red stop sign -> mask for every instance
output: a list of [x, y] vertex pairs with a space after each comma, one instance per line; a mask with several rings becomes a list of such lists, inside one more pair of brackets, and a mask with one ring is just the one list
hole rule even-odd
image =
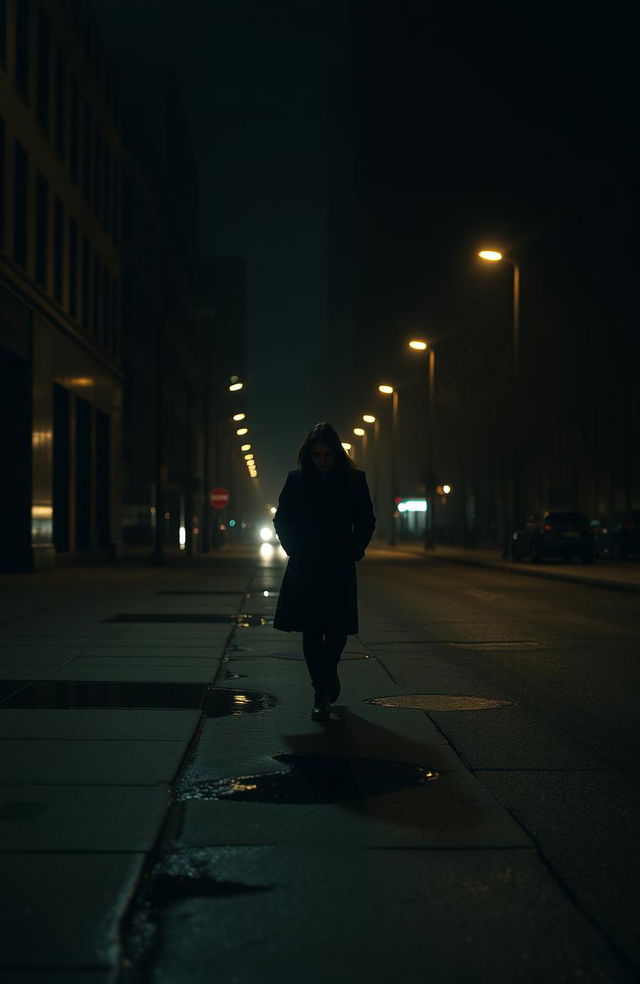
[[211, 507], [215, 509], [223, 509], [229, 504], [229, 493], [227, 489], [220, 487], [216, 487], [211, 490], [209, 498]]

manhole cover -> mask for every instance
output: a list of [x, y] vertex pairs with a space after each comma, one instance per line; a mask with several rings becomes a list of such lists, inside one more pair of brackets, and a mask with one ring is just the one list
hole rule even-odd
[[287, 770], [260, 774], [208, 780], [189, 780], [187, 776], [177, 790], [179, 800], [232, 800], [248, 802], [302, 804], [316, 804], [365, 799], [370, 797], [426, 784], [439, 778], [438, 773], [415, 765], [400, 762], [342, 756], [298, 755], [285, 754], [274, 756], [275, 760], [283, 764]]
[[[365, 660], [371, 658], [371, 654], [366, 653], [352, 652], [346, 651], [341, 655], [341, 660], [345, 661], [354, 660]], [[299, 653], [271, 653], [272, 658], [290, 660], [303, 660], [304, 658], [303, 654]]]
[[532, 641], [496, 641], [492, 642], [480, 641], [471, 641], [467, 642], [449, 642], [448, 645], [457, 648], [468, 648], [488, 650], [501, 649], [512, 649], [539, 648], [539, 643]]
[[197, 684], [83, 681], [35, 681], [7, 698], [0, 704], [0, 709], [51, 709], [124, 708], [139, 709], [146, 708], [199, 709], [208, 717], [235, 716], [269, 710], [276, 706], [277, 700], [271, 695], [258, 692], [220, 688], [210, 688]]
[[434, 711], [468, 711], [494, 709], [512, 705], [510, 700], [500, 700], [478, 696], [469, 696], [426, 694], [391, 696], [364, 699], [366, 704], [388, 707], [416, 709]]

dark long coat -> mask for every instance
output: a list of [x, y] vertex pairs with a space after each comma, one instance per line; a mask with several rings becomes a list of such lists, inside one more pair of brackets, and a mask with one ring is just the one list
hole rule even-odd
[[280, 496], [274, 524], [278, 537], [289, 558], [281, 586], [274, 622], [274, 628], [284, 631], [303, 631], [328, 625], [348, 635], [358, 633], [357, 587], [355, 565], [363, 556], [375, 528], [375, 519], [365, 473], [351, 468], [344, 472], [335, 467], [325, 475], [317, 471], [306, 473], [300, 469], [289, 472]]

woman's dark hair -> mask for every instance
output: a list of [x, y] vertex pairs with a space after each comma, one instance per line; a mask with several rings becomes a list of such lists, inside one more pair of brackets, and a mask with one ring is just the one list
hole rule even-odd
[[329, 422], [319, 422], [311, 429], [304, 441], [298, 453], [298, 461], [303, 472], [310, 472], [314, 467], [311, 457], [311, 447], [318, 442], [322, 442], [335, 452], [335, 462], [333, 467], [345, 472], [353, 468], [353, 464], [349, 456], [342, 446], [339, 435]]

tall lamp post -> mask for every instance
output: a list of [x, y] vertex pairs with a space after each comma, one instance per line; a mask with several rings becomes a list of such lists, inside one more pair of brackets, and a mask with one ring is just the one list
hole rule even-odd
[[371, 414], [363, 414], [362, 417], [363, 422], [370, 425], [373, 424], [373, 445], [372, 449], [373, 467], [373, 493], [374, 513], [378, 515], [379, 490], [378, 486], [379, 464], [378, 466], [379, 443], [379, 421], [375, 415]]
[[502, 553], [504, 558], [509, 557], [509, 537], [520, 517], [520, 480], [518, 447], [519, 435], [519, 355], [520, 333], [520, 268], [516, 262], [496, 249], [483, 249], [478, 252], [478, 256], [485, 261], [495, 263], [502, 261], [509, 263], [513, 268], [513, 305], [512, 328], [512, 361], [510, 407], [511, 412], [510, 443], [510, 497], [509, 501], [510, 515], [506, 517], [505, 528], [503, 532]]
[[435, 492], [434, 429], [435, 383], [435, 352], [433, 346], [424, 340], [413, 339], [408, 344], [413, 351], [427, 352], [427, 380], [428, 386], [426, 436], [425, 489], [425, 494], [427, 505], [424, 536], [424, 550], [436, 549], [435, 506], [436, 499]]
[[382, 384], [378, 386], [379, 393], [392, 396], [392, 417], [391, 440], [391, 470], [390, 474], [391, 496], [390, 532], [388, 542], [390, 546], [395, 546], [396, 542], [396, 528], [395, 517], [397, 506], [396, 502], [397, 494], [397, 437], [398, 415], [398, 394], [397, 389], [389, 384]]
[[362, 458], [361, 463], [363, 468], [366, 468], [368, 435], [366, 430], [361, 427], [353, 427], [353, 434], [357, 437], [362, 438]]

